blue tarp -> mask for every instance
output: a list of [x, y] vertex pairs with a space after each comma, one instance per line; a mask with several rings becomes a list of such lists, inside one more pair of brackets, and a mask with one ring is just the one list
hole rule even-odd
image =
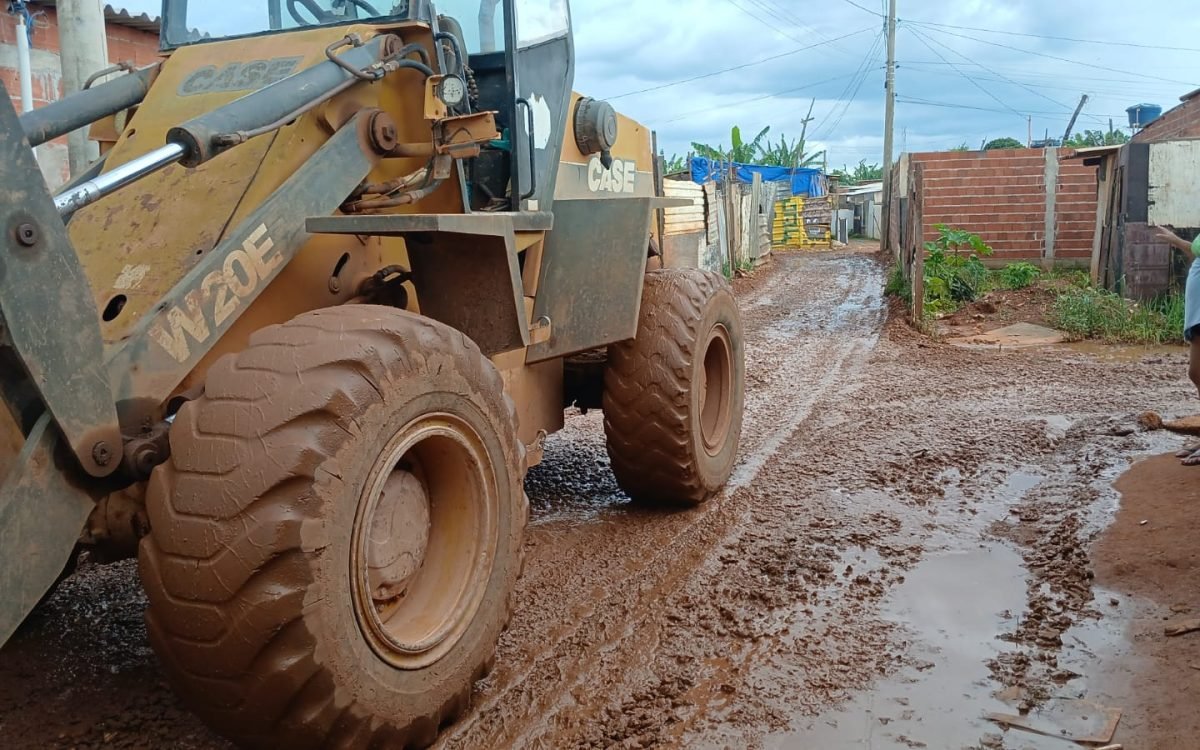
[[764, 182], [782, 182], [790, 184], [792, 196], [802, 196], [817, 197], [825, 195], [827, 191], [825, 175], [819, 169], [773, 167], [724, 162], [720, 162], [703, 157], [693, 157], [690, 164], [692, 180], [700, 184], [710, 181], [723, 182], [729, 174], [731, 165], [736, 171], [734, 172], [737, 182], [752, 183], [754, 174], [760, 174]]

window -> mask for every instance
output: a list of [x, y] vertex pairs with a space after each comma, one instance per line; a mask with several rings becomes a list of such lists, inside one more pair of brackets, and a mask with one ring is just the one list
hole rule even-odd
[[500, 0], [435, 0], [435, 7], [438, 14], [451, 17], [462, 27], [468, 54], [488, 53], [503, 50], [505, 46], [505, 3]]
[[410, 11], [410, 0], [253, 0], [234, 4], [213, 2], [209, 0], [168, 0], [166, 7], [167, 42], [171, 45], [256, 34], [276, 30], [284, 30], [323, 25], [335, 25], [375, 19], [407, 18]]
[[526, 48], [565, 35], [569, 27], [569, 15], [566, 0], [516, 0], [517, 35], [519, 48]]

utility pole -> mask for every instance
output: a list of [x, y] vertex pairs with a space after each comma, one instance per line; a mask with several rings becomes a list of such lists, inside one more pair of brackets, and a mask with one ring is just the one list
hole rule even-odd
[[1027, 115], [1027, 148], [1032, 148], [1032, 115]]
[[892, 239], [890, 236], [893, 182], [892, 178], [894, 117], [895, 111], [895, 55], [897, 0], [889, 0], [889, 6], [887, 22], [887, 64], [885, 82], [886, 95], [884, 137], [883, 194], [886, 218], [882, 234], [884, 247], [889, 247]]
[[1068, 124], [1061, 144], [1065, 147], [1078, 117], [1082, 109], [1088, 101], [1089, 96], [1085, 93], [1081, 97], [1080, 101], [1073, 114]]
[[[90, 76], [108, 67], [106, 30], [103, 6], [100, 0], [61, 0], [57, 4], [57, 9], [61, 54], [62, 79], [65, 93], [70, 94], [79, 91]], [[89, 141], [87, 127], [68, 134], [68, 150], [71, 176], [76, 176], [84, 171], [99, 155], [98, 145]]]

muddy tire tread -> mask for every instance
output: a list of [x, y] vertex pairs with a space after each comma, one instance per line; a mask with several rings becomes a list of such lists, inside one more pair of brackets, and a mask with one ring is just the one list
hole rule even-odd
[[702, 502], [712, 495], [695, 468], [688, 429], [689, 381], [696, 347], [703, 345], [699, 328], [706, 302], [721, 291], [732, 292], [727, 281], [717, 274], [695, 269], [664, 269], [646, 273], [637, 338], [609, 347], [603, 406], [607, 448], [614, 474], [621, 488], [634, 500], [655, 504], [690, 505]]
[[[394, 733], [395, 727], [365, 725], [347, 706], [335, 708], [332, 682], [312, 657], [311, 635], [301, 626], [304, 580], [277, 574], [279, 568], [304, 562], [300, 527], [316, 518], [318, 501], [297, 496], [297, 490], [314, 485], [318, 470], [334, 457], [343, 436], [356, 434], [352, 414], [384, 399], [383, 381], [402, 376], [430, 356], [453, 356], [456, 366], [479, 375], [497, 394], [504, 394], [501, 376], [473, 343], [458, 331], [417, 316], [389, 309], [387, 314], [373, 313], [368, 305], [320, 310], [255, 332], [246, 351], [223, 358], [210, 369], [203, 397], [180, 410], [171, 434], [173, 460], [152, 475], [148, 507], [152, 529], [176, 524], [187, 533], [151, 534], [140, 544], [140, 569], [150, 603], [146, 615], [150, 639], [170, 679], [190, 705], [214, 727], [249, 747], [277, 746], [284, 737], [303, 746], [360, 747], [382, 741], [389, 747], [420, 746], [432, 741], [427, 727], [439, 728], [469, 705], [471, 682], [452, 692], [435, 712]], [[289, 414], [275, 408], [280, 384], [315, 381], [323, 387], [303, 391], [318, 398]], [[258, 415], [226, 431], [203, 423], [204, 416], [225, 409]], [[502, 395], [515, 456], [523, 464], [524, 448], [517, 439], [515, 407], [507, 395]], [[204, 489], [229, 488], [218, 503], [193, 496]], [[521, 492], [522, 511], [514, 516], [523, 528], [528, 518], [528, 501]], [[222, 559], [232, 556], [242, 564], [233, 578]], [[514, 604], [511, 592], [506, 605], [506, 622]]]

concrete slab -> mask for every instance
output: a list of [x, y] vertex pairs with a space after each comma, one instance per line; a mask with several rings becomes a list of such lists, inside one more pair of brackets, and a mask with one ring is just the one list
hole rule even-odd
[[998, 347], [1016, 349], [1038, 347], [1062, 343], [1066, 340], [1064, 334], [1054, 329], [1028, 323], [1019, 323], [980, 334], [948, 338], [946, 343], [967, 348], [993, 348]]

